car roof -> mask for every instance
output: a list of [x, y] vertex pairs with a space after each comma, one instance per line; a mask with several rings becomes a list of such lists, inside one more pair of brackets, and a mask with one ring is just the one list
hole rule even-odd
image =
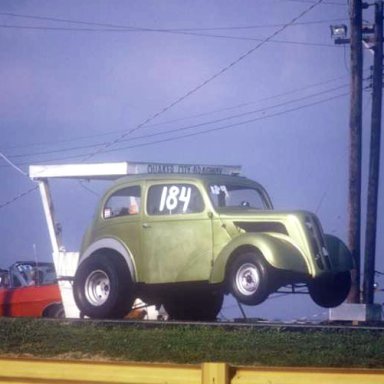
[[250, 185], [259, 187], [263, 188], [259, 183], [243, 176], [233, 175], [202, 174], [195, 174], [187, 173], [189, 174], [174, 173], [170, 174], [164, 173], [162, 174], [149, 174], [131, 175], [125, 176], [121, 178], [114, 182], [114, 187], [117, 185], [122, 185], [127, 183], [136, 181], [140, 182], [145, 181], [162, 181], [166, 182], [173, 181], [197, 181], [199, 180], [206, 184], [217, 184], [221, 183], [228, 184], [234, 184], [236, 183], [244, 185]]

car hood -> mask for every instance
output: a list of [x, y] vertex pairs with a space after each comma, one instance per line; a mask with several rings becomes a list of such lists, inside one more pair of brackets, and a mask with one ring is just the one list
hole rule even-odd
[[264, 210], [255, 209], [249, 208], [237, 207], [239, 208], [222, 208], [216, 211], [221, 219], [226, 220], [247, 220], [245, 221], [259, 220], [276, 221], [285, 220], [288, 218], [296, 218], [300, 220], [307, 216], [311, 216], [315, 214], [310, 212], [302, 210], [288, 211]]

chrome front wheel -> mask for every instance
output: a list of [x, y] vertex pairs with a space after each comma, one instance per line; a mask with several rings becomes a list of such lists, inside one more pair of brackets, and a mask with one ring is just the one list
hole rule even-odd
[[253, 294], [257, 291], [260, 284], [260, 277], [258, 268], [254, 264], [250, 263], [245, 263], [239, 267], [236, 273], [235, 280], [237, 288], [242, 295], [249, 296]]
[[270, 283], [270, 269], [266, 261], [257, 251], [253, 252], [247, 252], [234, 256], [229, 267], [228, 274], [229, 289], [233, 296], [241, 303], [248, 305], [256, 305], [261, 303], [266, 300], [266, 299], [271, 292]]

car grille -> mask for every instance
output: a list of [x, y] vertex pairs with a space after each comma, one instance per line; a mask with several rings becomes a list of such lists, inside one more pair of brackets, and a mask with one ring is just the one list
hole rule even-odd
[[309, 215], [305, 217], [305, 224], [310, 242], [313, 252], [315, 256], [316, 263], [319, 268], [323, 270], [325, 269], [329, 270], [331, 267], [329, 259], [329, 255], [327, 249], [325, 245], [323, 233], [320, 223], [318, 219], [315, 215]]

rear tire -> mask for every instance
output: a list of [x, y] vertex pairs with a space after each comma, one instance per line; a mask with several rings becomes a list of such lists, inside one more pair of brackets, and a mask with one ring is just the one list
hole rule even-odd
[[83, 316], [88, 316], [92, 318], [123, 318], [131, 309], [134, 300], [133, 285], [130, 273], [124, 261], [117, 257], [98, 255], [94, 255], [83, 261], [80, 265], [75, 275], [73, 289], [75, 301]]
[[312, 299], [318, 305], [326, 308], [335, 307], [339, 305], [344, 302], [347, 297], [351, 287], [351, 276], [349, 271], [345, 271], [334, 274], [328, 274], [312, 280], [308, 285], [309, 292]]
[[173, 295], [168, 301], [163, 304], [165, 309], [169, 316], [169, 320], [190, 321], [216, 321], [218, 313], [220, 312], [222, 305], [224, 296], [222, 292], [208, 291], [198, 291], [194, 293], [190, 292], [182, 294]]
[[263, 258], [263, 257], [255, 252], [246, 252], [235, 257], [229, 266], [228, 277], [229, 289], [233, 296], [241, 303], [247, 305], [256, 305], [261, 303], [266, 300], [270, 293], [270, 286], [269, 281], [270, 279], [267, 262]]

